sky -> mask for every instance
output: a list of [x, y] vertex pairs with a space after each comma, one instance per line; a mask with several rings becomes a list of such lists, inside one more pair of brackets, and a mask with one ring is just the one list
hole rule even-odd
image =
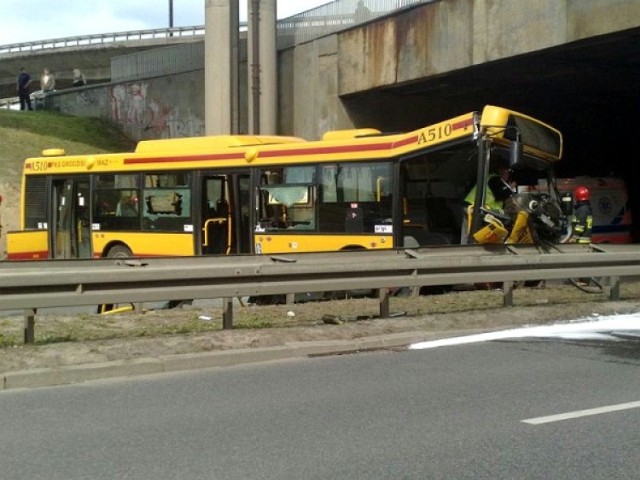
[[[92, 34], [139, 30], [168, 27], [169, 23], [169, 0], [66, 0], [59, 2], [48, 0], [0, 0], [0, 17], [2, 24], [0, 31], [0, 45]], [[174, 27], [204, 25], [205, 0], [173, 0], [173, 23]], [[329, 0], [277, 0], [277, 18], [284, 18], [329, 2]], [[247, 4], [248, 0], [240, 0], [240, 20], [246, 20]]]
[[554, 338], [582, 340], [620, 341], [620, 334], [633, 335], [640, 338], [640, 313], [633, 314], [602, 316], [595, 314], [589, 317], [549, 325], [525, 327], [500, 331], [422, 342], [411, 345], [409, 349], [426, 349], [475, 343], [497, 340], [524, 338]]

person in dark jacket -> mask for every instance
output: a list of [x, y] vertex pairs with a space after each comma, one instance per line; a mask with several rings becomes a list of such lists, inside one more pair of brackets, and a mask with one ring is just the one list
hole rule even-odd
[[20, 67], [20, 72], [17, 78], [17, 90], [20, 103], [20, 110], [33, 110], [31, 102], [30, 93], [30, 85], [32, 80], [30, 75], [26, 72], [24, 67]]

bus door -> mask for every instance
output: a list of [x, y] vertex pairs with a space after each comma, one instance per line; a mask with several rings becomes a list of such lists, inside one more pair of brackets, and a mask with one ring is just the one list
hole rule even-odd
[[201, 236], [202, 242], [201, 246], [202, 254], [216, 255], [223, 254], [249, 253], [252, 244], [249, 215], [250, 211], [250, 176], [248, 172], [228, 173], [204, 174], [202, 180], [202, 189]]
[[90, 198], [88, 177], [74, 177], [65, 179], [54, 179], [52, 185], [52, 194], [53, 198], [52, 207], [52, 231], [50, 237], [51, 245], [50, 250], [53, 254], [53, 258], [67, 259], [82, 258], [92, 258], [91, 245], [90, 211], [89, 204]]

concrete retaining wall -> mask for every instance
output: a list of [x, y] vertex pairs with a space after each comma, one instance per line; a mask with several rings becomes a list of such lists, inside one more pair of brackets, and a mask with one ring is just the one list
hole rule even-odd
[[51, 97], [51, 108], [66, 113], [79, 116], [89, 116], [106, 118], [114, 122], [128, 135], [135, 140], [195, 136], [204, 135], [204, 80], [203, 69], [191, 72], [130, 82], [109, 84], [80, 88], [57, 93]]
[[[402, 103], [389, 94], [391, 87], [410, 84], [475, 65], [492, 62], [550, 48], [596, 36], [640, 26], [640, 3], [635, 0], [460, 0], [446, 0], [425, 5], [281, 51], [279, 55], [278, 118], [279, 133], [299, 136], [310, 139], [319, 138], [325, 130], [358, 126], [367, 115], [367, 105], [347, 101], [365, 92], [379, 93], [378, 101], [385, 104], [375, 115], [388, 112], [390, 118], [395, 118]], [[182, 74], [58, 93], [53, 100], [56, 109], [70, 114], [109, 117], [134, 139], [159, 138], [199, 135], [204, 134], [204, 71], [199, 70]], [[246, 131], [246, 97], [241, 102], [241, 131]], [[241, 82], [246, 86], [246, 64], [241, 74]]]

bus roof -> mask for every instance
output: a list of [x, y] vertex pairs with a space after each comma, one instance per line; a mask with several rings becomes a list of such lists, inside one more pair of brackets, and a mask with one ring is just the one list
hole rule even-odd
[[212, 135], [214, 136], [191, 137], [140, 141], [135, 149], [135, 153], [142, 154], [147, 154], [151, 153], [156, 154], [162, 153], [173, 154], [177, 152], [192, 151], [202, 152], [233, 147], [243, 147], [265, 145], [299, 143], [307, 141], [301, 138], [285, 136], [271, 136], [259, 135], [255, 136], [245, 135]]
[[[471, 112], [405, 133], [384, 134], [375, 129], [354, 129], [328, 131], [321, 140], [312, 141], [290, 136], [258, 135], [220, 135], [139, 141], [136, 151], [104, 154], [66, 156], [63, 150], [53, 149], [43, 152], [42, 158], [30, 158], [25, 161], [25, 172], [31, 174], [84, 172], [89, 171], [135, 171], [141, 169], [153, 168], [165, 170], [170, 169], [208, 168], [221, 167], [230, 168], [257, 165], [286, 164], [312, 162], [357, 161], [398, 157], [448, 142], [466, 140], [473, 141], [482, 128], [486, 128], [493, 137], [508, 141], [512, 125], [524, 133], [523, 137], [533, 137], [539, 143], [530, 143], [531, 152], [548, 160], [558, 160], [562, 142], [560, 132], [534, 119], [510, 110], [487, 105], [482, 112]], [[491, 132], [496, 127], [500, 132]]]

